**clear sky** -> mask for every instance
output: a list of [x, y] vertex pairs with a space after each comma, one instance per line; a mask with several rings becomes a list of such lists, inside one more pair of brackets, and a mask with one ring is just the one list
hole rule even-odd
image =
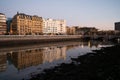
[[101, 30], [113, 30], [114, 28], [114, 22], [119, 22], [120, 20], [120, 0], [0, 0], [0, 13], [4, 13], [7, 17], [11, 17], [12, 18], [17, 12], [18, 10], [20, 13], [24, 13], [30, 15], [36, 15], [40, 16], [44, 18], [62, 19], [65, 19], [67, 21], [67, 25], [70, 26], [82, 26], [80, 27], [86, 26], [91, 27], [95, 27]]

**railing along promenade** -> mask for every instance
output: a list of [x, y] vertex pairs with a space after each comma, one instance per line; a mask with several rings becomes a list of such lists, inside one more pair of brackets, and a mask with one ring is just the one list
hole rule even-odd
[[51, 42], [66, 41], [78, 39], [81, 39], [82, 36], [80, 35], [0, 35], [0, 46], [5, 46], [5, 47], [9, 46], [13, 46], [18, 45], [16, 46], [22, 45], [33, 44], [36, 43], [34, 44], [39, 43], [44, 43], [49, 42], [50, 43]]
[[88, 37], [92, 39], [102, 38], [107, 39], [120, 38], [120, 35], [0, 35], [0, 41], [9, 40], [49, 40], [53, 39], [51, 40], [56, 39], [76, 39], [87, 38]]
[[61, 41], [67, 41], [81, 39], [86, 39], [84, 40], [89, 39], [93, 40], [96, 39], [100, 39], [104, 40], [102, 39], [108, 40], [116, 38], [117, 39], [120, 41], [120, 35], [0, 35], [0, 48], [2, 46], [6, 46], [4, 47], [8, 46], [23, 45], [29, 44], [40, 43], [52, 42]]
[[0, 39], [1, 41], [6, 40], [44, 40], [57, 39], [73, 39], [80, 38], [83, 36], [81, 35], [0, 35]]

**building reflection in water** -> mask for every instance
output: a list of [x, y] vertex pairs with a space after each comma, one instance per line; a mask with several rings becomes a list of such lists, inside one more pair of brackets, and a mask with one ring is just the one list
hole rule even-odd
[[77, 58], [78, 56], [86, 54], [86, 53], [91, 51], [93, 49], [98, 49], [100, 46], [105, 45], [109, 45], [109, 43], [105, 42], [91, 41], [87, 42], [77, 41], [70, 42], [72, 41], [68, 42], [61, 42], [45, 44], [31, 45], [27, 46], [13, 47], [0, 48], [0, 79], [5, 80], [10, 80], [8, 79], [14, 80], [18, 80], [29, 77], [31, 75], [33, 75], [41, 72], [45, 69], [47, 69], [58, 65], [62, 63], [67, 63], [71, 62], [71, 58]]
[[5, 61], [7, 61], [7, 57], [5, 53], [0, 53], [0, 72], [2, 72], [6, 70], [7, 66], [7, 62]]
[[[94, 47], [98, 48], [100, 44], [101, 45], [103, 44], [97, 41], [89, 41], [87, 42], [82, 42], [75, 47], [80, 46], [78, 47], [82, 48], [86, 47], [86, 46], [90, 48]], [[76, 46], [72, 46], [74, 47]]]
[[45, 63], [46, 62], [51, 62], [55, 60], [64, 59], [66, 58], [66, 47], [62, 46], [64, 47], [59, 47], [54, 46], [50, 47], [46, 47], [38, 49], [24, 50], [23, 50], [16, 52], [8, 53], [9, 55], [8, 56], [9, 60], [13, 61], [12, 62], [18, 70], [26, 68], [32, 66], [34, 66]]
[[51, 62], [55, 60], [62, 59], [64, 59], [65, 61], [66, 55], [66, 47], [49, 47], [51, 48], [47, 47], [45, 48], [44, 49], [43, 54], [44, 52], [43, 57], [43, 62]]
[[[93, 41], [89, 41], [87, 42], [73, 42], [63, 43], [57, 44], [57, 47], [56, 45], [52, 45], [48, 47], [43, 47], [39, 48], [39, 47], [31, 49], [25, 49], [25, 50], [23, 49], [19, 50], [19, 49], [15, 51], [11, 51], [7, 52], [7, 55], [2, 53], [1, 55], [0, 53], [0, 71], [4, 71], [6, 68], [7, 64], [7, 60], [8, 58], [8, 62], [14, 64], [14, 65], [18, 70], [26, 68], [32, 66], [38, 66], [36, 65], [42, 64], [46, 62], [53, 62], [53, 61], [61, 59], [64, 60], [66, 59], [66, 51], [69, 51], [67, 50], [72, 49], [76, 47], [85, 48], [83, 47], [87, 46], [91, 48], [92, 46], [99, 47], [99, 46], [101, 43]], [[32, 47], [31, 45], [30, 47]]]

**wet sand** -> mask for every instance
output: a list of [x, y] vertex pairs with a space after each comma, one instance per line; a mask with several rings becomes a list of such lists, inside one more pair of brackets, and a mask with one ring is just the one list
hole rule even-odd
[[104, 47], [99, 50], [92, 50], [94, 51], [85, 55], [80, 56], [77, 58], [72, 58], [72, 63], [66, 64], [67, 63], [63, 63], [59, 66], [57, 66], [51, 69], [47, 69], [43, 71], [45, 72], [40, 74], [35, 75], [31, 75], [31, 78], [28, 80], [120, 80], [120, 45], [117, 45], [109, 47]]

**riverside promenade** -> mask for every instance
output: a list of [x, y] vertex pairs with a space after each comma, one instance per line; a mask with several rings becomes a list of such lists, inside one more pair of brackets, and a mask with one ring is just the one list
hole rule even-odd
[[62, 41], [75, 40], [83, 38], [82, 37], [82, 35], [0, 35], [0, 46], [13, 46], [18, 45], [16, 46], [30, 44], [40, 43], [53, 42]]
[[82, 37], [82, 35], [0, 35], [0, 41], [7, 40], [37, 40], [35, 39], [39, 40], [37, 39], [42, 40], [52, 40], [55, 39], [53, 40], [57, 39], [59, 40], [60, 39], [76, 39], [77, 37], [77, 39]]
[[0, 46], [13, 46], [17, 45], [17, 46], [21, 45], [32, 44], [39, 43], [54, 42], [66, 41], [75, 40], [89, 39], [92, 40], [93, 39], [94, 40], [99, 39], [103, 40], [103, 39], [107, 40], [112, 39], [119, 39], [120, 41], [120, 36], [110, 35], [0, 35]]

